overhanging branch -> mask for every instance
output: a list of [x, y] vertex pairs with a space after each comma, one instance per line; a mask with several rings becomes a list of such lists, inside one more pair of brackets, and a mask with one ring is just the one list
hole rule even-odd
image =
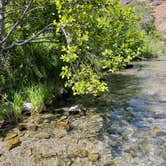
[[27, 39], [20, 41], [15, 41], [10, 45], [6, 47], [3, 48], [3, 50], [8, 50], [14, 47], [15, 46], [21, 46], [30, 42], [35, 39], [41, 34], [50, 28], [53, 24], [51, 23], [49, 24], [39, 31], [34, 35], [31, 37]]
[[30, 7], [33, 1], [34, 0], [30, 0], [25, 9], [20, 19], [16, 21], [16, 22], [12, 27], [11, 29], [6, 36], [7, 37], [3, 37], [5, 38], [1, 41], [0, 40], [0, 44], [5, 43], [7, 40], [15, 30], [16, 28], [24, 18], [27, 14]]

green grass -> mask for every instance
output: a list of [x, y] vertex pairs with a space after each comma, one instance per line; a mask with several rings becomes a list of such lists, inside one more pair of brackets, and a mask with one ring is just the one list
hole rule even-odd
[[40, 113], [45, 107], [45, 103], [44, 103], [46, 98], [50, 95], [51, 91], [51, 87], [50, 87], [47, 85], [42, 84], [38, 84], [38, 85], [33, 86], [27, 89], [26, 94], [27, 92], [27, 98], [28, 102], [32, 103], [33, 107], [31, 111], [32, 111], [31, 114]]
[[166, 43], [164, 41], [157, 38], [154, 38], [150, 36], [146, 37], [144, 52], [143, 57], [148, 58], [155, 58], [166, 53]]

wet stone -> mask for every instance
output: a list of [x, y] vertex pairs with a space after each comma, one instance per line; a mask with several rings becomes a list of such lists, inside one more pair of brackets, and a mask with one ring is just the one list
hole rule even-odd
[[88, 156], [89, 160], [94, 161], [100, 160], [99, 159], [100, 155], [98, 154], [100, 153], [90, 153]]
[[38, 139], [49, 139], [50, 138], [50, 134], [46, 132], [41, 132], [37, 133], [34, 137]]
[[5, 141], [7, 141], [13, 138], [18, 136], [18, 132], [10, 132], [12, 133], [8, 133], [4, 140]]
[[16, 138], [9, 140], [6, 145], [6, 148], [8, 151], [20, 145], [21, 143], [20, 139], [17, 137]]
[[38, 130], [38, 126], [34, 124], [31, 124], [27, 126], [27, 129], [30, 131], [37, 131]]
[[158, 137], [162, 137], [166, 136], [166, 132], [162, 131], [160, 131], [156, 133], [157, 138]]
[[88, 156], [88, 151], [85, 149], [78, 149], [75, 153], [75, 155], [79, 157], [83, 157], [83, 158]]

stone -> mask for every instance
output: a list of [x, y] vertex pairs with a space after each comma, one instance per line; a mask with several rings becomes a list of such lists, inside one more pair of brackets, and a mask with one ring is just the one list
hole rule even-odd
[[19, 137], [21, 137], [25, 135], [26, 131], [23, 131], [19, 133]]
[[29, 124], [27, 127], [28, 130], [33, 131], [37, 131], [38, 127], [37, 125], [33, 124]]
[[68, 130], [69, 129], [71, 128], [70, 124], [68, 120], [60, 120], [56, 122], [56, 126], [61, 127], [62, 127]]
[[76, 156], [83, 158], [88, 157], [88, 151], [85, 149], [78, 149], [75, 153]]
[[100, 158], [99, 153], [89, 153], [88, 158], [90, 159], [88, 160], [95, 161], [99, 160], [99, 156]]
[[81, 105], [76, 105], [71, 107], [70, 107], [68, 111], [69, 111], [69, 115], [78, 115], [76, 114], [83, 116], [87, 115], [86, 114], [86, 110], [87, 112], [86, 108], [85, 108]]
[[33, 104], [31, 103], [24, 103], [22, 106], [21, 110], [24, 115], [31, 113], [30, 112], [33, 108]]
[[162, 131], [160, 131], [156, 133], [157, 138], [158, 137], [162, 137], [166, 136], [166, 132]]
[[10, 132], [12, 133], [8, 133], [4, 140], [5, 141], [7, 141], [18, 136], [18, 132]]
[[152, 129], [152, 131], [156, 133], [157, 132], [161, 131], [161, 128], [157, 126], [153, 126]]
[[88, 158], [78, 158], [74, 159], [74, 160], [72, 164], [72, 166], [94, 166], [91, 161], [90, 162]]
[[16, 138], [9, 140], [6, 145], [6, 149], [9, 151], [14, 148], [20, 145], [21, 143], [20, 139], [17, 137]]
[[41, 133], [37, 133], [34, 137], [38, 139], [49, 139], [50, 138], [50, 134], [49, 134], [46, 132], [39, 132]]
[[19, 124], [17, 127], [19, 131], [23, 131], [27, 130], [27, 129], [26, 125], [22, 124]]
[[4, 137], [0, 137], [0, 141], [4, 141]]
[[44, 158], [50, 158], [58, 156], [57, 155], [57, 153], [53, 152], [46, 152], [48, 153], [43, 153], [42, 156]]

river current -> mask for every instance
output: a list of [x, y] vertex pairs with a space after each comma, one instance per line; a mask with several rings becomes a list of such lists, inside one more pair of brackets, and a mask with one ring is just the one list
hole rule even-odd
[[166, 55], [159, 58], [151, 61], [143, 62], [135, 64], [134, 68], [119, 72], [110, 76], [110, 93], [107, 98], [107, 105], [109, 106], [110, 118], [110, 122], [111, 124], [107, 131], [112, 141], [111, 147], [113, 156], [115, 161], [115, 165], [124, 166], [166, 166]]

